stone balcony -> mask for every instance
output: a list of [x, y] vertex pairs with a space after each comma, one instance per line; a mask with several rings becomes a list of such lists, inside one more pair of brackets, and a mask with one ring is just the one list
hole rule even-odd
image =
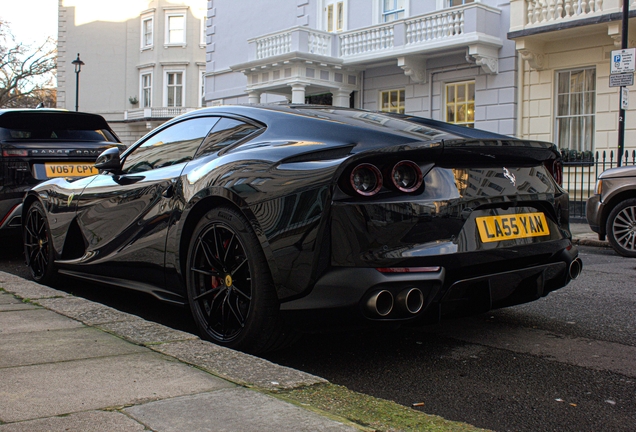
[[152, 108], [143, 108], [124, 111], [124, 121], [134, 122], [135, 121], [142, 121], [158, 119], [169, 119], [194, 110], [198, 108], [186, 107], [154, 107]]
[[249, 40], [248, 63], [244, 66], [257, 65], [268, 59], [292, 53], [301, 53], [329, 57], [344, 65], [356, 65], [372, 63], [409, 55], [426, 55], [455, 48], [474, 47], [473, 51], [487, 51], [490, 56], [497, 57], [496, 52], [503, 45], [497, 31], [501, 24], [501, 10], [479, 3], [472, 3], [467, 5], [450, 8], [393, 22], [340, 33], [328, 33], [304, 27], [298, 27]]
[[498, 33], [502, 25], [501, 10], [479, 3], [470, 3], [396, 21], [340, 33], [329, 33], [305, 27], [296, 27], [248, 40], [248, 62], [231, 66], [231, 70], [243, 72], [248, 80], [247, 91], [250, 96], [250, 102], [258, 102], [261, 92], [287, 94], [291, 88], [293, 102], [302, 103], [306, 92], [331, 91], [334, 96], [334, 105], [344, 106], [349, 103], [349, 94], [359, 88], [359, 71], [374, 64], [394, 60], [414, 82], [423, 83], [427, 81], [426, 58], [431, 55], [464, 50], [489, 74], [498, 74], [498, 51], [504, 45]]

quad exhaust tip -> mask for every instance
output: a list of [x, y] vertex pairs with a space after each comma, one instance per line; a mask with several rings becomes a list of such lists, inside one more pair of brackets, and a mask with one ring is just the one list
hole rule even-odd
[[393, 310], [394, 300], [393, 296], [390, 291], [386, 290], [382, 290], [372, 295], [367, 302], [367, 306], [371, 312], [375, 313], [381, 317], [385, 317]]
[[580, 274], [582, 270], [583, 266], [581, 259], [577, 257], [570, 263], [569, 268], [569, 275], [572, 280], [576, 279]]
[[407, 312], [411, 314], [415, 314], [419, 313], [422, 309], [424, 304], [424, 296], [421, 290], [417, 288], [409, 288], [400, 292], [397, 297], [397, 302], [399, 306]]

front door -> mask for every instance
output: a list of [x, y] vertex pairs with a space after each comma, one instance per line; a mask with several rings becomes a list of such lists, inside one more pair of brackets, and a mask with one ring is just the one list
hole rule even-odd
[[200, 117], [183, 121], [163, 128], [136, 146], [134, 150], [126, 155], [121, 173], [104, 173], [97, 176], [83, 191], [78, 202], [78, 224], [87, 243], [86, 253], [81, 265], [84, 272], [100, 276], [105, 280], [135, 288], [134, 282], [140, 284], [139, 289], [146, 290], [141, 285], [164, 287], [164, 271], [166, 236], [173, 211], [179, 207], [177, 201], [181, 171], [193, 157], [202, 141], [218, 119], [214, 117]]

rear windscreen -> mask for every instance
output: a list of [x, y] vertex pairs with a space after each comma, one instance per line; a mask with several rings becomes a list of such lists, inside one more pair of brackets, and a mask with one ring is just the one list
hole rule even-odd
[[49, 140], [72, 141], [103, 141], [118, 142], [108, 130], [61, 129], [57, 128], [53, 129], [33, 127], [28, 129], [16, 129], [0, 128], [0, 137], [3, 141], [16, 140]]
[[67, 141], [101, 141], [118, 142], [118, 140], [110, 130], [105, 120], [100, 116], [81, 113], [69, 113], [35, 112], [31, 113], [19, 112], [5, 113], [0, 117], [0, 139], [4, 141], [15, 140], [44, 140]]

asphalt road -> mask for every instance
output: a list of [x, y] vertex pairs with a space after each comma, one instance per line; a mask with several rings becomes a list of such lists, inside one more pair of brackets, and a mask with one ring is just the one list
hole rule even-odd
[[[496, 311], [475, 317], [446, 321], [439, 325], [416, 329], [406, 328], [389, 331], [368, 331], [323, 335], [306, 335], [291, 348], [266, 355], [272, 361], [312, 373], [354, 390], [394, 401], [428, 413], [498, 431], [636, 431], [636, 260], [619, 257], [608, 249], [582, 247], [580, 252], [585, 266], [581, 277], [566, 287], [534, 303]], [[195, 332], [195, 326], [182, 309], [163, 304], [145, 295], [64, 280], [58, 288], [179, 329]], [[18, 247], [6, 243], [0, 254], [0, 270], [23, 276], [27, 275]]]

